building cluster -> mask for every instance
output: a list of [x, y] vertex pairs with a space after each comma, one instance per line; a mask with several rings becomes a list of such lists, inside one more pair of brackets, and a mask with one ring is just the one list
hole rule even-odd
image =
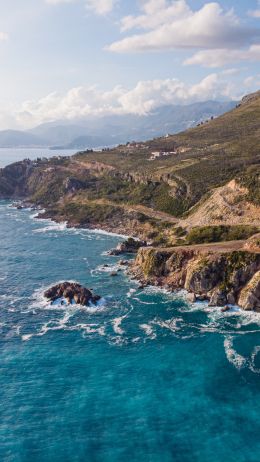
[[165, 157], [172, 155], [177, 154], [177, 151], [156, 151], [151, 153], [151, 157], [148, 159], [151, 161]]

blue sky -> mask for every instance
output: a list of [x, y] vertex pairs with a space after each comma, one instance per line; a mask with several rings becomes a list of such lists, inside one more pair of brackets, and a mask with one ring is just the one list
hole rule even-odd
[[146, 113], [163, 104], [181, 104], [208, 99], [224, 99], [237, 98], [260, 87], [260, 2], [256, 0], [221, 0], [215, 3], [202, 0], [9, 0], [0, 2], [0, 58], [1, 62], [0, 111], [0, 128], [27, 128], [43, 122], [59, 119], [75, 120], [81, 117], [96, 116], [112, 113]]

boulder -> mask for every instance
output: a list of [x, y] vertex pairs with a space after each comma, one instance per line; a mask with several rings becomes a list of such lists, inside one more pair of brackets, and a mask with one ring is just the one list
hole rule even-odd
[[186, 299], [187, 297], [187, 301], [191, 303], [195, 303], [197, 299], [195, 294], [193, 293], [188, 293]]
[[209, 306], [213, 307], [218, 306], [225, 306], [227, 303], [227, 296], [225, 292], [219, 288], [216, 288], [213, 292], [210, 299]]
[[45, 291], [44, 295], [50, 302], [54, 302], [59, 299], [64, 298], [68, 304], [72, 304], [74, 302], [83, 306], [89, 306], [90, 303], [96, 303], [100, 298], [99, 296], [95, 295], [88, 289], [84, 287], [77, 283], [67, 282], [63, 282], [52, 287]]
[[229, 305], [235, 305], [236, 303], [236, 298], [234, 293], [233, 292], [229, 292], [227, 295], [227, 301]]

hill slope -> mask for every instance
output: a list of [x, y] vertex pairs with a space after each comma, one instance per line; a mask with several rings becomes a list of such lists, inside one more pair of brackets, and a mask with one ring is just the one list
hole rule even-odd
[[[250, 224], [250, 213], [255, 213], [256, 217], [253, 225], [258, 225], [260, 197], [259, 177], [260, 173], [260, 92], [244, 99], [238, 107], [218, 118], [176, 135], [155, 139], [149, 142], [124, 145], [104, 152], [82, 152], [71, 158], [46, 160], [39, 162], [26, 162], [7, 167], [0, 174], [0, 197], [22, 196], [45, 206], [52, 217], [69, 220], [73, 224], [88, 226], [103, 226], [111, 230], [116, 228], [163, 242], [174, 241], [180, 232], [176, 229], [181, 226], [189, 228], [193, 226], [227, 224], [246, 225]], [[235, 221], [225, 219], [222, 204], [216, 200], [215, 188], [222, 188], [234, 178], [236, 186], [232, 201], [240, 203]], [[224, 236], [248, 236], [244, 229], [231, 233], [224, 229]], [[203, 210], [205, 222], [197, 220]], [[236, 192], [243, 187], [243, 194]], [[214, 220], [218, 215], [219, 221]]]

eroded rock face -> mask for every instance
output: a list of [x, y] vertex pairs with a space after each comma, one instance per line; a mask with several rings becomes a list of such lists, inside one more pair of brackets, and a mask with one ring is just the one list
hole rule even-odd
[[194, 292], [200, 292], [207, 293], [212, 290], [223, 280], [224, 260], [222, 256], [216, 259], [217, 258], [203, 257], [195, 259], [188, 265], [185, 284], [185, 289]]
[[62, 298], [66, 300], [69, 305], [73, 303], [79, 304], [83, 306], [88, 306], [92, 303], [96, 304], [99, 299], [100, 301], [100, 296], [95, 295], [88, 289], [84, 287], [77, 283], [67, 282], [63, 282], [52, 287], [45, 291], [44, 295], [50, 302], [54, 302]]
[[225, 306], [227, 303], [227, 296], [225, 292], [219, 288], [216, 288], [213, 292], [210, 299], [209, 304], [209, 306], [213, 307], [218, 306]]
[[148, 283], [156, 285], [166, 286], [174, 290], [184, 288], [191, 294], [209, 301], [210, 306], [224, 306], [227, 304], [233, 305], [238, 303], [244, 309], [260, 311], [260, 254], [242, 250], [236, 251], [201, 251], [195, 248], [176, 248], [169, 249], [143, 248], [139, 250], [132, 270], [134, 274], [143, 284]]
[[246, 310], [252, 310], [252, 309], [258, 312], [260, 312], [260, 271], [258, 271], [252, 278], [249, 282], [243, 289], [240, 294], [239, 300], [238, 302], [241, 307]]

